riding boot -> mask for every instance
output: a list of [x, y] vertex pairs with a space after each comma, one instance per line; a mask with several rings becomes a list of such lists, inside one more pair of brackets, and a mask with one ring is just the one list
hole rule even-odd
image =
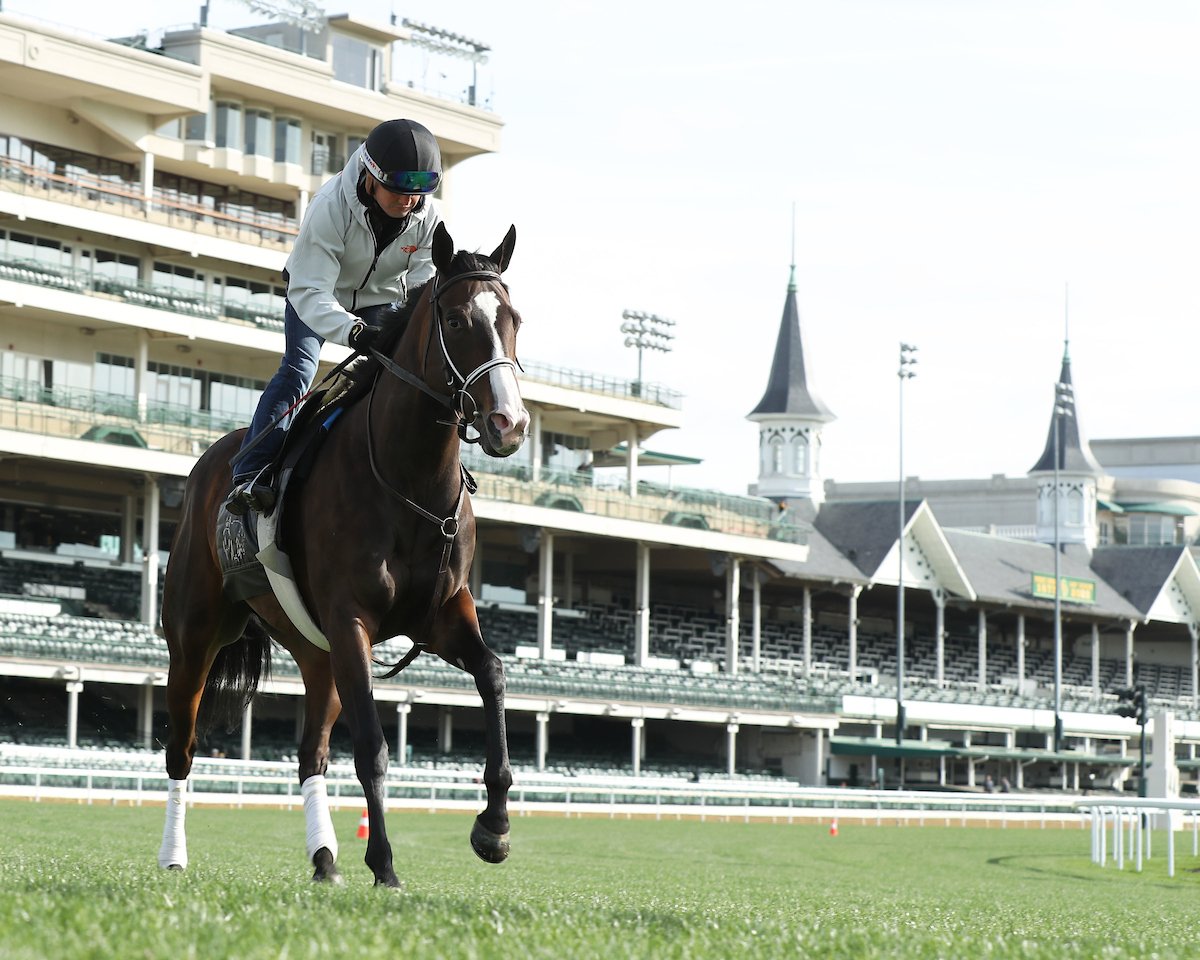
[[229, 513], [238, 516], [244, 516], [251, 510], [263, 516], [269, 516], [274, 508], [277, 499], [272, 477], [268, 471], [264, 470], [255, 475], [244, 477], [235, 477], [233, 488], [223, 505]]

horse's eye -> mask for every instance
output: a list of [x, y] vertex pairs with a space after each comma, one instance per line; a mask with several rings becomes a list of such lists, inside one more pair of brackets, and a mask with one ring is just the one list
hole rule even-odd
[[462, 328], [466, 321], [466, 316], [462, 311], [456, 310], [452, 310], [446, 314], [446, 323], [449, 328], [455, 330]]

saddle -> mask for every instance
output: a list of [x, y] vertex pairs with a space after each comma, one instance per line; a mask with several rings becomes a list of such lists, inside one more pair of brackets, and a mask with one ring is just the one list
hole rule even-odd
[[328, 434], [345, 409], [358, 399], [360, 391], [340, 389], [336, 384], [331, 390], [314, 393], [297, 412], [278, 457], [272, 467], [278, 480], [276, 506], [267, 518], [251, 512], [243, 516], [232, 515], [222, 503], [217, 519], [217, 555], [223, 578], [223, 594], [230, 602], [240, 602], [272, 591], [295, 626], [314, 644], [328, 651], [328, 642], [305, 607], [295, 584], [289, 558], [276, 537], [287, 508], [289, 494], [301, 488]]

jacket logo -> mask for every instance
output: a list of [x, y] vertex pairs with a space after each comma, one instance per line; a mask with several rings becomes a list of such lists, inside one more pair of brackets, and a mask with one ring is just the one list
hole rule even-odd
[[419, 248], [418, 246], [414, 245], [401, 246], [401, 250], [405, 253], [410, 255], [416, 252]]

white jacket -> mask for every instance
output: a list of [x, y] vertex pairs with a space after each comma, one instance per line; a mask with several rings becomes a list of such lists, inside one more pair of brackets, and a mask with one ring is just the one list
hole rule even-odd
[[440, 218], [432, 197], [426, 196], [419, 208], [409, 215], [409, 225], [380, 253], [376, 253], [374, 236], [356, 188], [362, 168], [361, 145], [340, 173], [324, 184], [311, 200], [303, 218], [298, 235], [286, 263], [288, 299], [306, 325], [322, 337], [346, 345], [355, 310], [405, 298], [407, 290], [430, 279], [436, 271], [432, 263], [432, 237]]

